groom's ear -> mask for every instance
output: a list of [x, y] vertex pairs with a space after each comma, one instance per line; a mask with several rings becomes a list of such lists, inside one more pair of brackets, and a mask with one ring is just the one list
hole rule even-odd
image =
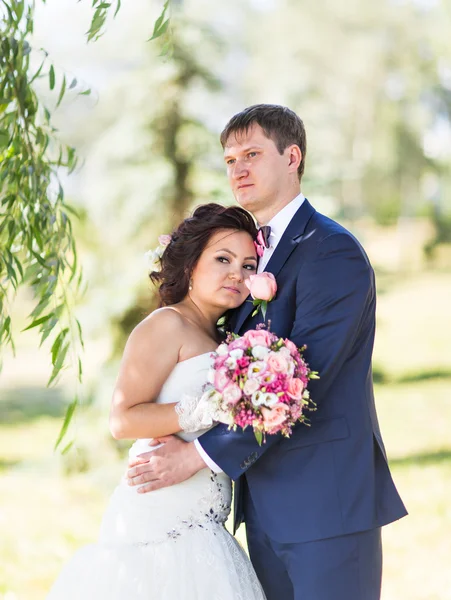
[[288, 165], [290, 172], [297, 173], [298, 168], [302, 160], [302, 153], [298, 145], [294, 144], [288, 147], [287, 147], [285, 151], [288, 157], [289, 161]]

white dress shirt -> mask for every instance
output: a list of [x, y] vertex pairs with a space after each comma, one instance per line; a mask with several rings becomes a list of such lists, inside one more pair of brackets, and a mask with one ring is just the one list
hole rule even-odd
[[[269, 261], [276, 248], [292, 219], [306, 198], [300, 193], [267, 223], [271, 228], [271, 232], [268, 240], [270, 244], [268, 248], [265, 247], [263, 256], [259, 260], [257, 273], [262, 273]], [[195, 447], [208, 467], [213, 471], [217, 473], [222, 472], [222, 469], [210, 458], [202, 447], [197, 438], [194, 442]]]

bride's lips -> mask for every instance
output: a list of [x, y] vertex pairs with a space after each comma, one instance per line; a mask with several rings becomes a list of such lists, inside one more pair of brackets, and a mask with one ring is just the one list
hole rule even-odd
[[240, 290], [238, 288], [231, 286], [224, 286], [224, 290], [225, 289], [234, 293], [239, 294], [240, 294]]

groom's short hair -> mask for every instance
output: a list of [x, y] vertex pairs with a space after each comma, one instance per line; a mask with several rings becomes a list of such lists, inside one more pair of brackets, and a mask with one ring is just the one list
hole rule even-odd
[[298, 173], [299, 181], [303, 177], [306, 152], [306, 134], [303, 122], [293, 111], [286, 107], [278, 105], [266, 104], [258, 104], [246, 108], [232, 117], [226, 125], [220, 136], [220, 141], [223, 148], [226, 146], [227, 141], [231, 135], [241, 132], [247, 132], [254, 123], [258, 124], [263, 130], [267, 137], [273, 140], [280, 154], [282, 154], [289, 145], [296, 144], [300, 148], [302, 155], [302, 159], [298, 168]]

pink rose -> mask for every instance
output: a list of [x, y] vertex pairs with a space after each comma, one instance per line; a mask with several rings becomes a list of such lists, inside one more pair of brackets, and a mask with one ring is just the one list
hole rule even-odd
[[257, 378], [252, 378], [247, 380], [244, 386], [243, 391], [245, 395], [253, 396], [251, 395], [260, 389], [260, 383]]
[[243, 336], [252, 347], [257, 346], [261, 346], [268, 347], [271, 343], [271, 334], [267, 331], [262, 329], [260, 330], [250, 330], [246, 332]]
[[224, 367], [225, 363], [228, 358], [228, 355], [224, 355], [226, 356], [219, 356], [215, 358], [214, 364], [214, 368], [217, 370], [218, 370], [223, 367]]
[[296, 346], [291, 340], [285, 339], [284, 342], [286, 347], [290, 352], [292, 356], [295, 356], [298, 352], [298, 350]]
[[263, 417], [263, 421], [266, 431], [269, 431], [284, 423], [287, 418], [288, 407], [284, 404], [279, 403], [274, 406], [270, 409], [263, 407], [261, 408], [261, 412]]
[[287, 392], [288, 396], [293, 399], [298, 400], [302, 399], [302, 397], [304, 390], [304, 383], [298, 378], [292, 378], [288, 383], [288, 387]]
[[243, 337], [239, 337], [233, 341], [228, 345], [229, 350], [230, 350], [238, 349], [245, 350], [249, 348], [249, 343], [247, 339]]
[[277, 285], [276, 280], [273, 274], [268, 272], [263, 272], [263, 273], [252, 275], [247, 279], [244, 282], [246, 286], [249, 290], [253, 298], [256, 299], [270, 302], [276, 294], [277, 290]]
[[279, 353], [271, 352], [268, 357], [267, 362], [269, 368], [273, 373], [277, 373], [288, 374], [288, 365], [287, 361], [285, 357]]
[[166, 247], [172, 240], [172, 236], [168, 234], [163, 234], [158, 237], [158, 241], [160, 246]]
[[226, 386], [230, 383], [230, 380], [228, 376], [227, 370], [223, 368], [221, 368], [215, 372], [214, 381], [215, 389], [220, 392], [222, 392]]
[[224, 389], [222, 393], [224, 402], [227, 404], [236, 404], [240, 400], [242, 396], [242, 392], [239, 386], [231, 381]]

